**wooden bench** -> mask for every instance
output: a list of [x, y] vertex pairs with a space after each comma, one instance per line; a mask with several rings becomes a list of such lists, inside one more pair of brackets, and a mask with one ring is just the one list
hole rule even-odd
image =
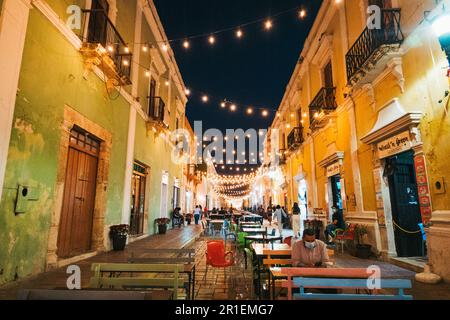
[[[194, 299], [195, 295], [195, 274], [196, 272], [195, 249], [147, 249], [145, 254], [140, 255], [136, 258], [136, 254], [132, 252], [129, 257], [128, 260], [129, 263], [145, 264], [161, 264], [184, 265], [184, 270], [180, 273], [188, 275], [189, 286], [188, 291], [189, 292], [188, 299]], [[162, 257], [168, 254], [172, 255], [169, 257]]]
[[[98, 289], [134, 290], [161, 289], [173, 291], [174, 300], [186, 298], [179, 294], [178, 290], [186, 287], [184, 280], [179, 274], [185, 270], [185, 265], [155, 264], [123, 264], [97, 263], [92, 265], [91, 269], [94, 274], [90, 281], [90, 287]], [[164, 274], [165, 278], [157, 277], [160, 274]], [[173, 277], [165, 277], [171, 273]], [[128, 274], [128, 276], [121, 276], [124, 274]]]
[[263, 262], [264, 267], [268, 270], [268, 287], [272, 289], [272, 298], [275, 299], [275, 292], [277, 288], [279, 289], [283, 287], [283, 280], [277, 277], [271, 276], [270, 268], [275, 267], [287, 267], [292, 265], [292, 261], [291, 256], [292, 250], [264, 250], [263, 254], [264, 257]]
[[[294, 294], [294, 299], [299, 300], [412, 300], [413, 296], [405, 295], [404, 290], [413, 288], [410, 280], [399, 279], [389, 280], [380, 280], [380, 287], [376, 290], [370, 290], [368, 287], [367, 279], [332, 279], [310, 278], [294, 278], [293, 285], [300, 288], [300, 294]], [[341, 293], [337, 294], [319, 293], [306, 293], [304, 289], [319, 289], [347, 289], [366, 290], [370, 293], [362, 294], [357, 294]], [[398, 294], [394, 295], [378, 294], [379, 290], [383, 289], [398, 289]]]
[[367, 280], [371, 274], [368, 273], [368, 269], [362, 268], [280, 268], [276, 273], [272, 270], [272, 274], [276, 274], [280, 276], [284, 276], [287, 277], [287, 281], [283, 282], [283, 287], [288, 288], [288, 300], [293, 300], [293, 294], [292, 292], [293, 288], [297, 288], [294, 285], [293, 279], [301, 277], [304, 278], [329, 278], [352, 279], [363, 279]]
[[115, 291], [79, 290], [59, 290], [37, 289], [24, 289], [19, 291], [17, 297], [18, 300], [107, 300], [130, 300], [134, 301], [141, 300], [171, 300], [173, 296], [172, 292], [164, 291], [155, 292], [147, 291], [143, 292], [133, 291]]

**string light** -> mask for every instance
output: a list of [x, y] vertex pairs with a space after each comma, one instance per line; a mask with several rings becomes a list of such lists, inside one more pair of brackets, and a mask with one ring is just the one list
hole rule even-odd
[[269, 113], [268, 112], [267, 110], [263, 110], [262, 115], [263, 117], [267, 117]]
[[185, 49], [189, 49], [190, 48], [190, 44], [189, 41], [185, 40], [183, 43], [183, 46]]
[[252, 113], [253, 115], [253, 107], [252, 109], [251, 107], [247, 109], [247, 114], [251, 115]]
[[299, 15], [300, 18], [302, 19], [306, 17], [306, 11], [307, 10], [304, 9], [300, 10]]
[[216, 40], [214, 36], [212, 35], [211, 35], [208, 40], [211, 45], [215, 44]]
[[232, 104], [230, 108], [231, 111], [236, 111], [237, 107], [235, 104]]
[[191, 93], [190, 89], [186, 89], [185, 92], [186, 96], [189, 96]]
[[226, 103], [224, 102], [222, 102], [220, 106], [222, 107], [220, 108], [225, 108], [226, 107]]
[[268, 30], [272, 29], [273, 26], [273, 22], [271, 20], [267, 20], [265, 23], [265, 29]]
[[209, 101], [209, 97], [205, 95], [202, 97], [202, 101], [206, 103], [207, 102]]
[[240, 29], [239, 28], [236, 32], [236, 36], [239, 38], [242, 38], [243, 36], [243, 31]]

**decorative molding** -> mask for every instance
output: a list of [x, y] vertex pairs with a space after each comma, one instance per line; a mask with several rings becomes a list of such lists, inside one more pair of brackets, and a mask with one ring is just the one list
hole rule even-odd
[[340, 161], [344, 159], [344, 152], [342, 151], [338, 151], [336, 152], [331, 154], [326, 157], [321, 161], [319, 162], [319, 166], [324, 167], [324, 168], [336, 162]]
[[423, 115], [421, 112], [412, 112], [406, 113], [400, 103], [398, 97], [390, 101], [381, 108], [378, 115], [378, 119], [372, 130], [360, 140], [364, 143], [367, 144], [377, 143], [387, 138], [395, 135], [401, 132], [418, 126]]
[[391, 74], [395, 76], [397, 80], [397, 83], [401, 90], [401, 94], [405, 92], [405, 80], [403, 72], [403, 62], [401, 57], [396, 57], [389, 61], [387, 66], [388, 70], [390, 70]]
[[376, 110], [376, 104], [375, 93], [374, 86], [371, 84], [367, 84], [363, 86], [363, 90], [366, 90], [367, 94], [370, 99], [370, 104], [374, 113]]
[[324, 34], [319, 40], [319, 47], [312, 60], [312, 63], [322, 69], [328, 61], [332, 58], [333, 54], [333, 35], [328, 35]]

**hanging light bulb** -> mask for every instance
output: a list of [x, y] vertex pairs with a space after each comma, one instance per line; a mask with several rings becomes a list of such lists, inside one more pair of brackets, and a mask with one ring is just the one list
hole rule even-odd
[[185, 49], [189, 49], [190, 48], [190, 44], [188, 40], [186, 40], [183, 42], [183, 46]]
[[165, 85], [168, 86], [169, 86], [170, 82], [169, 81], [165, 81]]
[[240, 29], [239, 28], [236, 32], [236, 36], [239, 38], [242, 38], [243, 36], [243, 31]]
[[129, 47], [127, 45], [124, 49], [125, 53], [129, 53], [130, 51]]
[[211, 35], [208, 40], [211, 45], [215, 44], [216, 40], [216, 38], [212, 35]]
[[149, 78], [151, 74], [150, 75], [150, 71], [146, 71], [145, 74], [145, 76]]
[[267, 110], [263, 110], [262, 115], [264, 116], [262, 117], [267, 117], [269, 113], [268, 112]]
[[149, 48], [147, 44], [145, 44], [142, 48], [143, 52], [148, 52]]
[[249, 107], [247, 110], [247, 114], [251, 115], [252, 113], [253, 115], [253, 108]]
[[230, 110], [232, 111], [236, 111], [237, 107], [235, 104], [233, 104], [230, 106]]
[[306, 17], [306, 11], [305, 9], [301, 9], [299, 12], [299, 16], [302, 20], [303, 19]]
[[191, 93], [190, 89], [185, 89], [185, 92], [186, 96], [189, 96]]
[[272, 21], [270, 19], [266, 21], [265, 24], [265, 29], [268, 30], [272, 29], [273, 25]]
[[206, 103], [207, 101], [208, 103], [209, 97], [205, 95], [202, 97], [202, 101]]
[[222, 107], [220, 108], [225, 108], [226, 107], [226, 103], [224, 102], [222, 102], [220, 106]]
[[108, 51], [112, 53], [114, 51], [114, 47], [112, 45], [108, 45], [107, 48]]
[[168, 50], [168, 45], [164, 43], [162, 46], [162, 50], [165, 52], [169, 51]]

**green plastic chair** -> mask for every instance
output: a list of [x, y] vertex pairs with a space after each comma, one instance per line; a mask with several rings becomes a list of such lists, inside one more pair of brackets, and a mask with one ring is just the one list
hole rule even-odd
[[238, 235], [238, 246], [240, 250], [246, 249], [245, 248], [245, 237], [249, 236], [248, 235], [248, 233], [243, 232], [239, 232]]

